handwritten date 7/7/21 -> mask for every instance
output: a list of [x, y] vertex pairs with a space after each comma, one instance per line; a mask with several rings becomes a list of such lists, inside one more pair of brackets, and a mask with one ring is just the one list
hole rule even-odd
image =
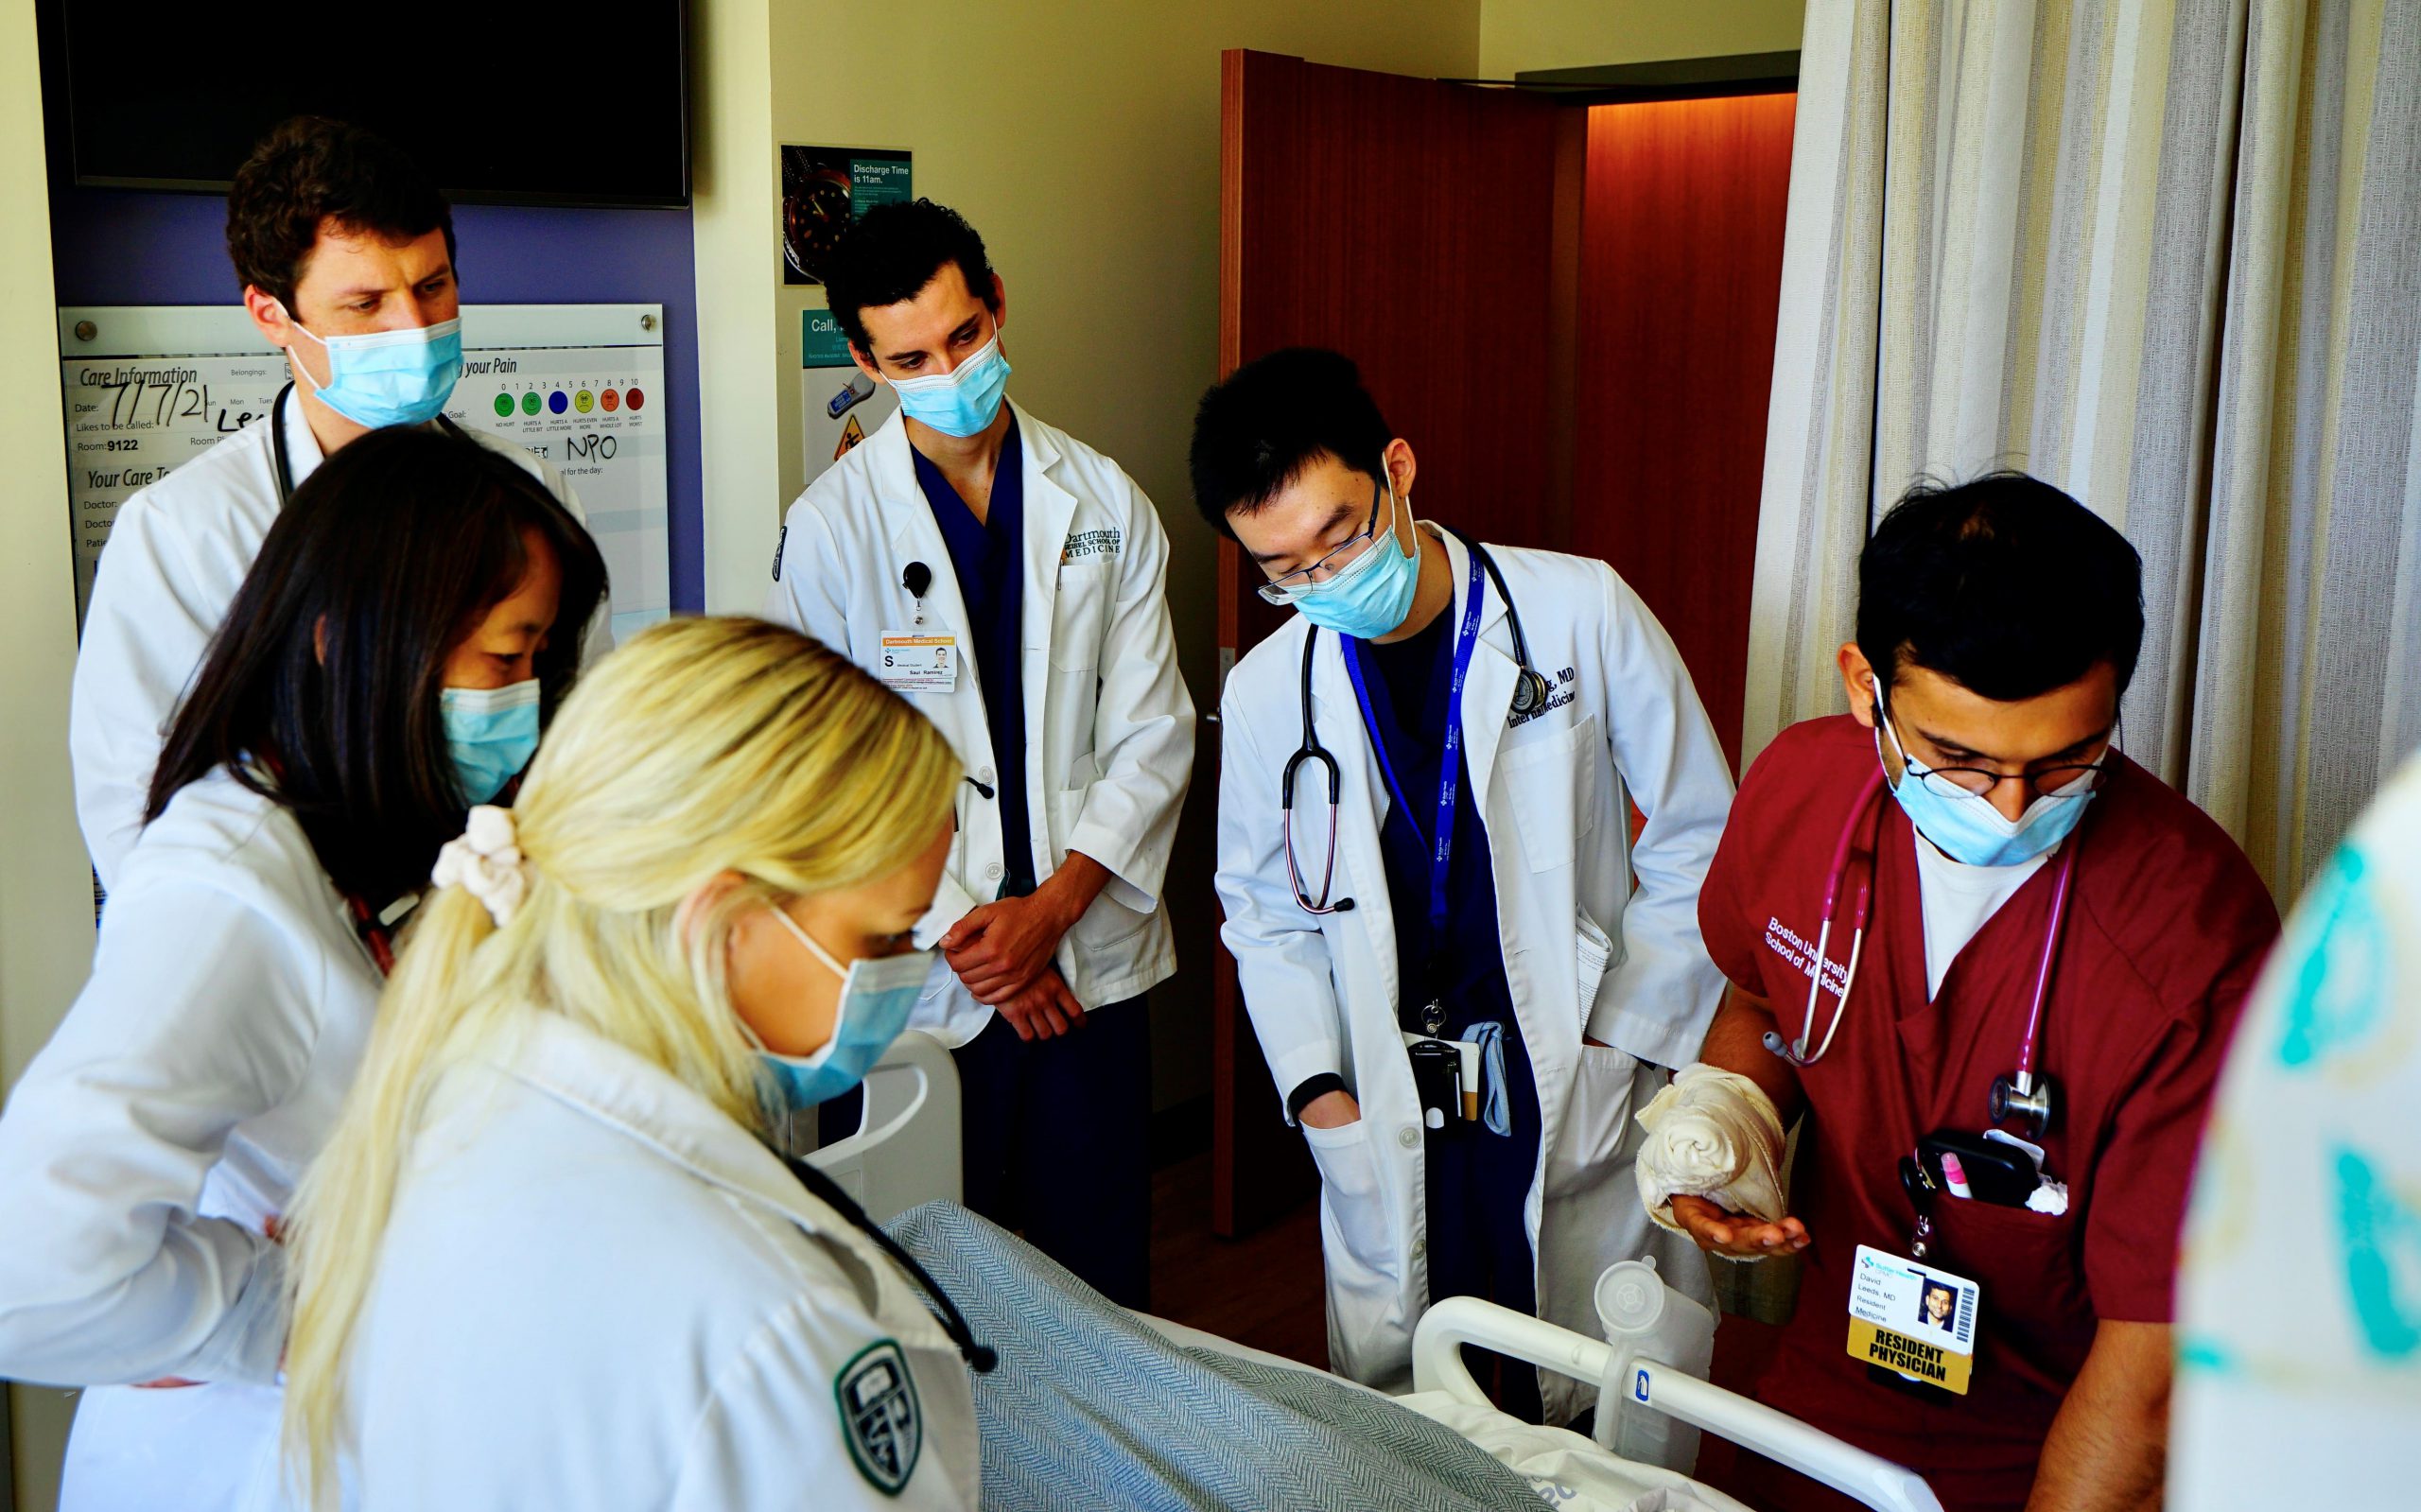
[[212, 407], [208, 384], [179, 382], [164, 385], [139, 380], [108, 387], [108, 425], [113, 427], [150, 428], [183, 420], [205, 420], [219, 433], [233, 433], [257, 417], [257, 412], [228, 406]]

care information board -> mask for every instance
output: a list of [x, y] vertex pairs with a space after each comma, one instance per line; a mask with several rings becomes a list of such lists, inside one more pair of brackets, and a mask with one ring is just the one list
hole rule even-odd
[[[655, 304], [497, 305], [463, 305], [464, 369], [444, 411], [456, 423], [516, 442], [556, 467], [573, 486], [611, 573], [613, 628], [618, 642], [670, 614], [662, 306]], [[288, 374], [284, 355], [266, 345], [240, 305], [61, 307], [60, 332], [79, 625], [116, 512], [127, 498], [250, 424], [264, 424]]]

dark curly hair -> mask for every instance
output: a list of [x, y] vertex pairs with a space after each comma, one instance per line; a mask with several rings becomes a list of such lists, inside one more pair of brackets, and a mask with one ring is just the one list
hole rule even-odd
[[849, 341], [871, 359], [874, 355], [860, 312], [913, 299], [951, 262], [958, 266], [970, 292], [997, 315], [993, 290], [994, 272], [980, 235], [955, 211], [922, 198], [912, 202], [882, 205], [870, 209], [841, 235], [826, 271], [827, 304]]
[[2123, 534], [2059, 488], [2022, 473], [1997, 470], [1953, 487], [1926, 479], [1910, 488], [1876, 529], [1861, 553], [1855, 637], [1887, 689], [1903, 667], [1923, 667], [1996, 703], [2030, 699], [2075, 682], [2101, 662], [2111, 665], [2122, 694], [2135, 671], [2145, 630], [2139, 555]]
[[295, 317], [294, 293], [325, 221], [350, 235], [372, 235], [392, 241], [409, 240], [434, 230], [444, 231], [449, 262], [455, 257], [456, 240], [448, 203], [434, 182], [408, 154], [377, 134], [346, 123], [315, 116], [296, 116], [281, 124], [265, 136], [236, 173], [228, 197], [227, 245], [240, 285], [272, 295]]

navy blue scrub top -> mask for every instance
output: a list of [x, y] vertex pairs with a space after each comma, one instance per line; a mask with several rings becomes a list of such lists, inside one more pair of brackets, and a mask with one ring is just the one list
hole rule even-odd
[[1400, 804], [1391, 804], [1380, 839], [1396, 935], [1402, 1028], [1421, 1032], [1421, 1010], [1435, 998], [1445, 1009], [1444, 1035], [1458, 1038], [1469, 1024], [1494, 1019], [1503, 1023], [1510, 1040], [1521, 1038], [1504, 966], [1488, 834], [1465, 763], [1461, 764], [1449, 872], [1446, 937], [1439, 947], [1434, 981], [1428, 918], [1433, 853], [1426, 834], [1435, 822], [1456, 617], [1451, 606], [1416, 635], [1388, 646], [1348, 640], [1349, 653], [1359, 655], [1376, 728], [1372, 730], [1417, 815], [1417, 826]]
[[1022, 459], [1019, 434], [1014, 413], [996, 466], [986, 518], [980, 523], [939, 468], [912, 447], [917, 479], [943, 535], [969, 621], [964, 632], [969, 639], [995, 756], [995, 798], [1001, 812], [1005, 875], [1000, 895], [1014, 897], [1031, 893], [1036, 885], [1025, 776], [1027, 748], [1022, 697]]

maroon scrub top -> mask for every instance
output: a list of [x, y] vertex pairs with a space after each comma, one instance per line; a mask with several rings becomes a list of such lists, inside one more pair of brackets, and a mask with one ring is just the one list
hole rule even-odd
[[[2140, 767], [2114, 753], [2112, 770], [2069, 843], [2081, 845], [2035, 1067], [2058, 1083], [2061, 1105], [2046, 1138], [2047, 1173], [2070, 1189], [2064, 1216], [1939, 1197], [1930, 1262], [1980, 1283], [1981, 1312], [1971, 1393], [1963, 1399], [1877, 1382], [1846, 1350], [1849, 1274], [1859, 1243], [1907, 1256], [1915, 1214], [1896, 1169], [1926, 1132], [1987, 1128], [1992, 1082], [2016, 1068], [2059, 865], [2047, 862], [1986, 923], [1947, 969], [1939, 999], [1928, 1000], [1915, 832], [1887, 790], [1860, 822], [1877, 856], [1872, 915], [1856, 981], [1830, 1053], [1799, 1075], [1808, 1100], [1790, 1202], [1811, 1237], [1797, 1308], [1756, 1393], [1770, 1405], [1925, 1475], [1949, 1510], [2022, 1507], [2050, 1423], [2092, 1344], [2098, 1319], [2168, 1323], [2178, 1235], [2205, 1109], [2238, 1010], [2279, 928], [2274, 905], [2244, 854], [2205, 814]], [[1711, 959], [1740, 987], [1771, 1002], [1785, 1038], [1800, 1033], [1832, 851], [1878, 757], [1871, 730], [1841, 715], [1785, 730], [1747, 774], [1701, 895], [1700, 920]], [[1740, 1489], [1778, 1512], [1852, 1504], [1787, 1474]], [[1829, 971], [1810, 1046], [1821, 1040], [1837, 1001]], [[1856, 855], [1838, 912], [1846, 922], [1867, 860]], [[1837, 969], [1850, 951], [1845, 921], [1825, 952]]]

